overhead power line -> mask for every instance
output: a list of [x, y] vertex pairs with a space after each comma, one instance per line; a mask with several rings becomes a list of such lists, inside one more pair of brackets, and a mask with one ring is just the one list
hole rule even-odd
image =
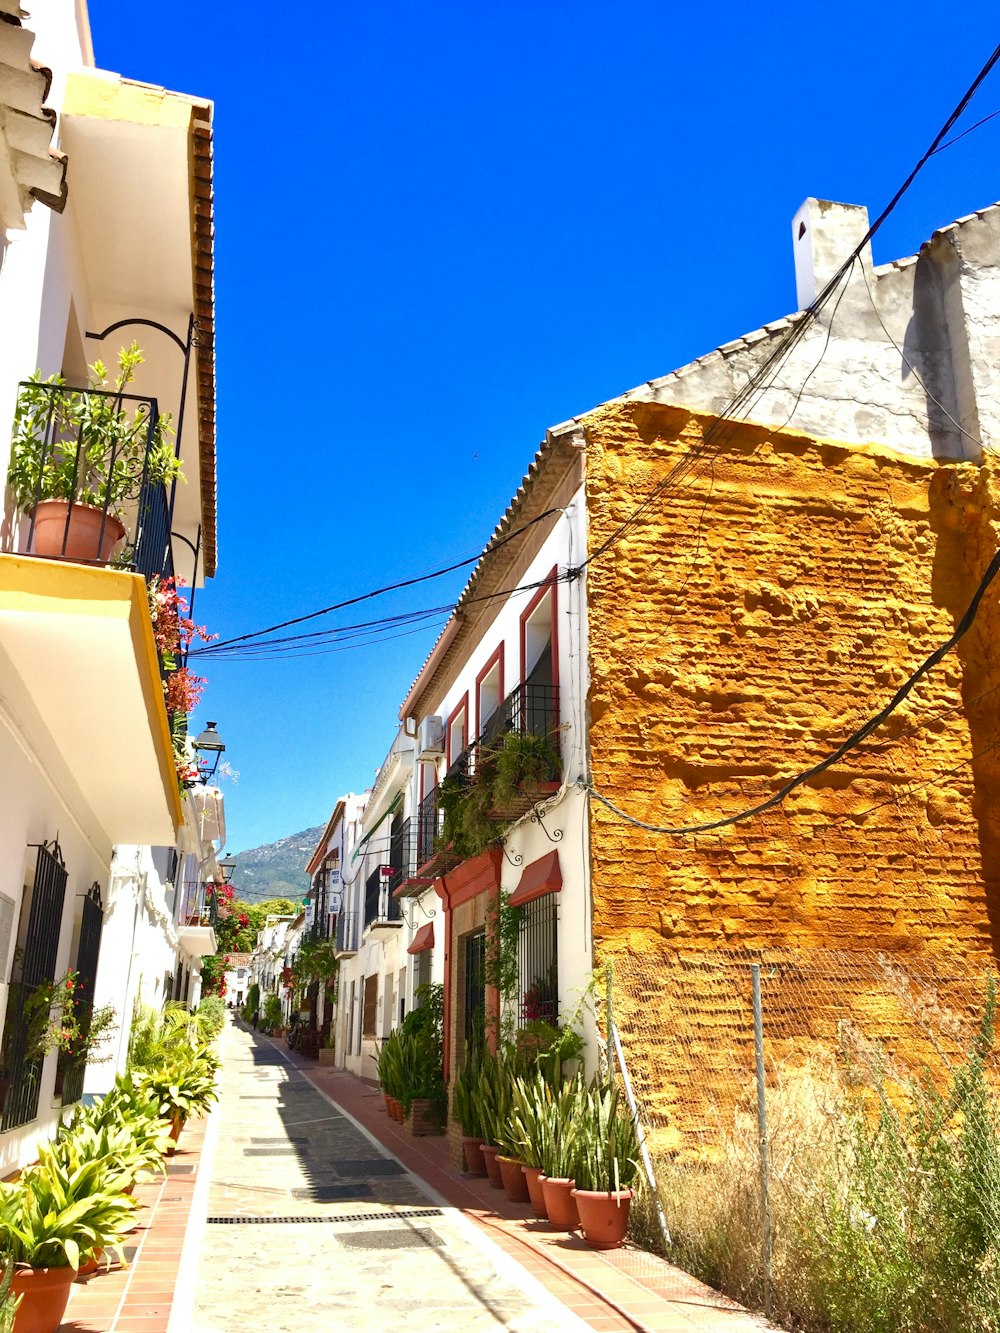
[[829, 755], [785, 782], [779, 790], [764, 800], [735, 814], [693, 824], [677, 826], [655, 824], [640, 820], [624, 811], [596, 789], [589, 780], [582, 783], [592, 796], [622, 819], [633, 825], [658, 834], [684, 835], [718, 830], [754, 817], [780, 804], [795, 790], [830, 768], [861, 743], [888, 719], [923, 677], [927, 675], [960, 640], [972, 625], [984, 595], [1000, 569], [1000, 550], [992, 558], [965, 612], [951, 636], [928, 656], [915, 670], [881, 710], [855, 730]]
[[[714, 460], [737, 428], [741, 413], [745, 414], [773, 380], [815, 320], [835, 294], [861, 254], [897, 206], [931, 156], [957, 142], [964, 134], [947, 141], [947, 136], [1000, 58], [999, 43], [936, 135], [867, 232], [819, 294], [774, 344], [744, 385], [734, 393], [703, 434], [701, 442], [688, 448], [666, 475], [602, 543], [564, 577], [575, 578], [621, 540], [653, 503], [679, 484], [703, 459]], [[441, 577], [471, 564], [478, 564], [485, 555], [497, 549], [558, 510], [551, 509], [498, 540], [489, 542], [480, 554], [450, 564], [438, 570], [403, 579], [270, 626], [190, 651], [190, 655], [202, 658], [223, 655], [226, 651], [360, 603]], [[537, 584], [526, 584], [486, 597], [486, 601], [541, 586]], [[382, 623], [386, 628], [398, 626], [396, 617], [387, 617]], [[967, 134], [994, 117], [989, 116], [968, 128]], [[442, 614], [437, 608], [419, 614]], [[292, 655], [287, 647], [275, 655]], [[239, 652], [237, 656], [252, 657], [256, 654]], [[808, 374], [810, 379], [818, 367], [819, 361]], [[821, 361], [829, 343], [829, 336], [820, 357]], [[466, 599], [468, 603], [485, 599]]]

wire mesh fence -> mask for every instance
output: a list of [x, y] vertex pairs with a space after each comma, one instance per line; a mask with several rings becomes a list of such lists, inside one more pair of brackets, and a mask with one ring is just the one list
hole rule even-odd
[[612, 989], [613, 1014], [651, 1157], [668, 1243], [650, 1189], [634, 1205], [634, 1238], [683, 1269], [788, 1328], [830, 1333], [929, 1333], [1000, 1329], [1000, 1064], [996, 1048], [996, 966], [988, 960], [817, 950], [676, 952], [616, 955]]

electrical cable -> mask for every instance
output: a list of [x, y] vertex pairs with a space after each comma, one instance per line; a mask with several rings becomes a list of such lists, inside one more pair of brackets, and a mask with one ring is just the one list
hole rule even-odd
[[551, 508], [499, 539], [491, 539], [479, 554], [456, 562], [428, 573], [397, 581], [334, 604], [287, 620], [274, 625], [217, 643], [213, 646], [217, 649], [256, 638], [275, 631], [308, 621], [380, 596], [438, 578], [471, 564], [478, 564], [486, 555], [498, 549], [553, 514], [560, 512], [559, 508]]
[[920, 680], [931, 671], [963, 637], [974, 621], [983, 597], [1000, 569], [1000, 549], [992, 558], [965, 612], [952, 634], [919, 665], [881, 710], [860, 726], [831, 753], [818, 762], [786, 781], [778, 791], [764, 800], [736, 814], [694, 824], [681, 826], [657, 825], [640, 820], [624, 811], [597, 790], [589, 780], [581, 780], [581, 784], [592, 796], [625, 821], [651, 832], [674, 835], [684, 835], [721, 829], [754, 817], [780, 804], [796, 789], [833, 766], [887, 720]]
[[[766, 388], [770, 377], [775, 376], [839, 287], [841, 281], [899, 203], [931, 156], [958, 141], [942, 142], [1000, 58], [998, 45], [931, 143], [851, 254], [806, 309], [792, 318], [792, 325], [767, 353], [743, 387], [735, 393], [706, 430], [699, 445], [692, 445], [643, 501], [581, 564], [566, 572], [569, 579], [579, 577], [587, 566], [618, 542], [656, 499], [677, 483], [710, 451], [713, 458], [724, 448], [726, 433], [733, 433], [737, 426], [736, 413], [746, 410]], [[552, 508], [497, 541], [491, 540], [479, 555], [458, 561], [435, 571], [396, 582], [282, 622], [199, 649], [191, 649], [191, 655], [204, 656], [217, 655], [226, 649], [386, 594], [434, 579], [475, 563], [558, 510]], [[534, 583], [487, 596], [486, 600], [542, 585]], [[967, 132], [992, 119], [988, 116]]]

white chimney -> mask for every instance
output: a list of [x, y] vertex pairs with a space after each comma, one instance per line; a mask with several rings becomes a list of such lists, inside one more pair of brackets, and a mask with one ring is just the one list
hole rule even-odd
[[[794, 260], [798, 309], [804, 309], [812, 303], [867, 233], [869, 226], [868, 212], [864, 206], [844, 204], [807, 197], [795, 215], [792, 222]], [[870, 272], [872, 262], [870, 242], [861, 253], [861, 261]]]

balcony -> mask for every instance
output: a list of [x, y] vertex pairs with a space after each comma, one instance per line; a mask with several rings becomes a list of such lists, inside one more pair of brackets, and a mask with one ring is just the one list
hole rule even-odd
[[[20, 383], [8, 480], [14, 499], [14, 513], [8, 514], [8, 526], [18, 525], [20, 549], [29, 555], [81, 564], [131, 569], [148, 579], [173, 575], [171, 543], [173, 477], [178, 473], [172, 440], [155, 400], [114, 389], [79, 389], [63, 384], [33, 380]], [[130, 382], [120, 370], [117, 385]]]
[[340, 912], [337, 917], [336, 938], [336, 954], [338, 958], [355, 955], [358, 948], [358, 931], [359, 917], [357, 912]]
[[219, 921], [218, 906], [215, 895], [207, 886], [196, 881], [184, 883], [185, 914], [177, 933], [184, 951], [195, 958], [215, 954], [217, 947], [215, 928]]
[[[377, 867], [366, 880], [363, 931], [367, 932], [386, 928], [396, 929], [402, 925], [402, 910], [399, 902], [393, 897], [390, 886], [393, 876], [393, 867], [386, 865]], [[396, 873], [396, 883], [400, 883], [400, 876]]]

